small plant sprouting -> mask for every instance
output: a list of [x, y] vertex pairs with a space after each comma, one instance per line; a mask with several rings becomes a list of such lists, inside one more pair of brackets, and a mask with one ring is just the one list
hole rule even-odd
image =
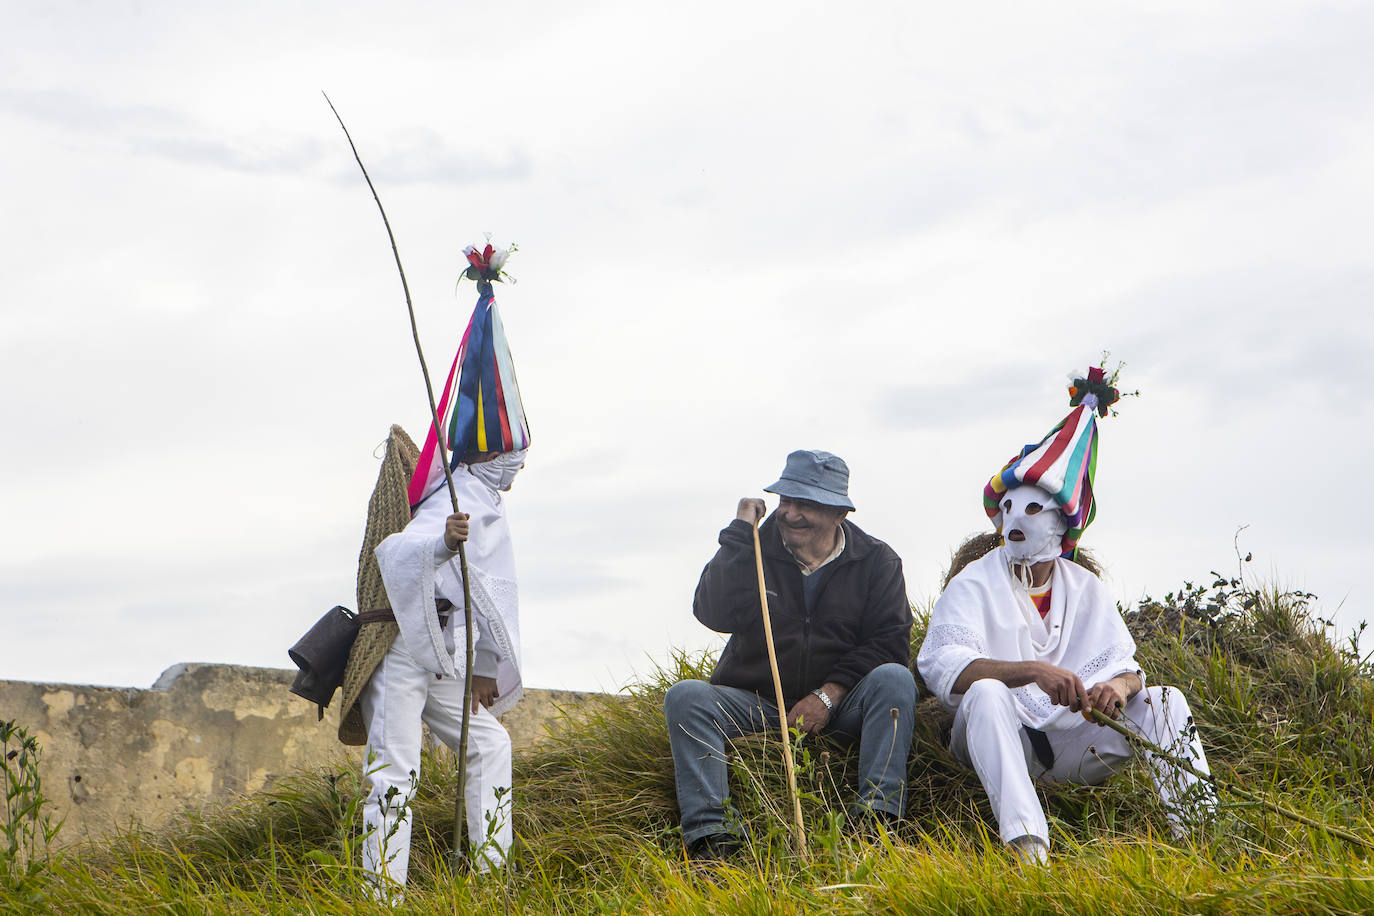
[[412, 768], [408, 775], [409, 785], [404, 793], [394, 785], [387, 788], [378, 801], [381, 825], [365, 821], [365, 837], [385, 826], [385, 831], [380, 835], [376, 862], [365, 862], [366, 877], [375, 884], [377, 892], [392, 902], [398, 902], [403, 898], [404, 888], [391, 878], [389, 866], [401, 854], [409, 855], [409, 848], [393, 848], [394, 839], [411, 816], [410, 807], [418, 786], [418, 774]]
[[0, 824], [0, 883], [8, 895], [22, 896], [31, 894], [44, 877], [48, 869], [50, 845], [61, 827], [61, 820], [55, 822], [46, 809], [51, 801], [43, 794], [39, 763], [41, 751], [36, 737], [12, 720], [0, 722], [0, 767], [3, 771], [5, 803], [4, 817]]
[[499, 840], [499, 834], [502, 828], [511, 815], [512, 805], [512, 788], [497, 786], [494, 791], [496, 801], [495, 810], [485, 812], [485, 833], [482, 843], [472, 850], [471, 868], [480, 873], [498, 870], [505, 865], [505, 854]]

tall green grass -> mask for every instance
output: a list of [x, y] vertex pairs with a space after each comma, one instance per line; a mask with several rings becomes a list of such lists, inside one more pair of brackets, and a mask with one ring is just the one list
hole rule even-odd
[[[852, 791], [853, 759], [823, 742], [804, 742], [797, 753], [810, 860], [789, 851], [786, 788], [776, 742], [758, 735], [737, 744], [731, 793], [755, 840], [739, 866], [703, 870], [684, 862], [677, 830], [671, 759], [660, 705], [666, 688], [681, 678], [706, 676], [711, 659], [680, 655], [618, 697], [597, 700], [589, 717], [559, 730], [551, 743], [516, 761], [516, 846], [511, 871], [499, 878], [448, 874], [455, 771], [448, 753], [429, 753], [415, 811], [414, 851], [404, 910], [420, 913], [1087, 913], [1374, 912], [1374, 863], [1367, 854], [1325, 834], [1225, 798], [1216, 821], [1183, 844], [1171, 841], [1145, 768], [1133, 765], [1101, 787], [1047, 786], [1042, 789], [1056, 850], [1050, 867], [1023, 871], [1008, 859], [996, 838], [985, 797], [974, 776], [957, 765], [943, 747], [950, 721], [933, 700], [922, 701], [909, 773], [908, 819], [896, 833], [871, 838], [852, 834], [839, 816]], [[1189, 698], [1215, 773], [1321, 820], [1374, 837], [1374, 672], [1353, 644], [1335, 645], [1303, 592], [1247, 588], [1238, 580], [1218, 576], [1144, 603], [1127, 617], [1151, 683], [1180, 686]], [[355, 867], [361, 776], [351, 770], [299, 773], [268, 793], [158, 832], [131, 832], [102, 845], [72, 849], [52, 861], [38, 898], [8, 903], [15, 912], [328, 913], [381, 912]]]

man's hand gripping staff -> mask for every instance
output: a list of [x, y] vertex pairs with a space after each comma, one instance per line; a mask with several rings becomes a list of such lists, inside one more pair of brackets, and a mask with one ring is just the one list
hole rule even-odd
[[[784, 729], [796, 728], [808, 735], [819, 735], [829, 723], [833, 710], [848, 692], [848, 688], [834, 682], [827, 682], [820, 689], [801, 698], [786, 712]], [[758, 548], [757, 527], [766, 514], [766, 505], [762, 499], [746, 497], [740, 500], [737, 509], [737, 518], [751, 525], [754, 529], [756, 552]], [[764, 606], [765, 619], [767, 618], [766, 595], [763, 590], [760, 558], [761, 602]], [[778, 699], [779, 710], [783, 709], [783, 697], [779, 690]], [[771, 628], [769, 634], [771, 653]]]

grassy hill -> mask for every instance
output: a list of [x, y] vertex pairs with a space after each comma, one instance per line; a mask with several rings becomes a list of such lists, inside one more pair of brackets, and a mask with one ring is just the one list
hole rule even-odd
[[[671, 682], [709, 672], [709, 659], [676, 657], [665, 669], [597, 707], [592, 719], [516, 762], [516, 849], [512, 871], [503, 879], [449, 874], [445, 866], [453, 822], [454, 769], [447, 753], [429, 756], [416, 807], [415, 845], [404, 911], [420, 913], [1096, 913], [1374, 913], [1374, 854], [1226, 796], [1216, 822], [1184, 844], [1171, 841], [1146, 770], [1134, 765], [1102, 787], [1044, 787], [1055, 850], [1050, 867], [1022, 872], [1001, 850], [982, 790], [943, 748], [949, 721], [931, 699], [921, 703], [910, 773], [908, 821], [897, 834], [867, 839], [851, 835], [838, 814], [852, 793], [853, 760], [821, 742], [802, 746], [797, 757], [809, 842], [807, 862], [789, 850], [786, 794], [775, 742], [758, 736], [739, 745], [731, 790], [756, 839], [751, 856], [740, 868], [697, 869], [683, 862], [661, 700]], [[1176, 685], [1187, 691], [1216, 775], [1273, 797], [1311, 817], [1374, 838], [1374, 671], [1352, 642], [1334, 645], [1306, 593], [1248, 589], [1242, 582], [1213, 574], [1204, 586], [1189, 584], [1128, 614], [1151, 683]], [[0, 911], [79, 913], [385, 913], [369, 896], [356, 868], [361, 780], [355, 771], [299, 773], [276, 790], [159, 833], [129, 833], [107, 844], [67, 850], [26, 873], [0, 858]]]

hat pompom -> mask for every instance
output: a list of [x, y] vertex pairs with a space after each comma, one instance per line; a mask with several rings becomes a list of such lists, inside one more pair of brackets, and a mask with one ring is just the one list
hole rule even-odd
[[517, 249], [513, 244], [507, 248], [498, 248], [489, 243], [480, 248], [474, 245], [468, 245], [463, 250], [463, 254], [470, 265], [463, 271], [463, 276], [473, 281], [500, 282], [510, 278], [503, 270], [509, 255]]
[[1111, 383], [1115, 378], [1108, 380], [1102, 367], [1091, 367], [1081, 376], [1075, 375], [1069, 387], [1070, 400], [1071, 406], [1076, 407], [1083, 403], [1091, 409], [1095, 409], [1099, 416], [1105, 417], [1112, 406], [1120, 400], [1121, 394]]

